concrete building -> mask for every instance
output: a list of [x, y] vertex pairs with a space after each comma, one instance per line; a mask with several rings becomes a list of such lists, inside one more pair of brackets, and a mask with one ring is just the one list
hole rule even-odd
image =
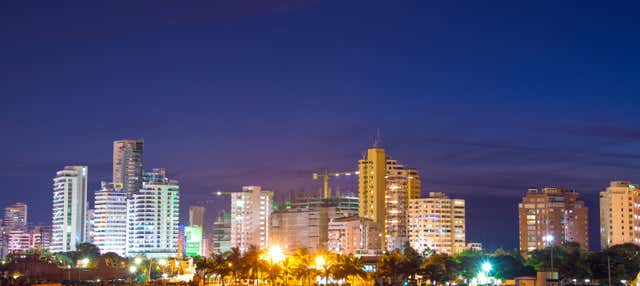
[[94, 234], [95, 236], [94, 227], [94, 217], [95, 219], [94, 213], [95, 209], [88, 209], [86, 214], [85, 225], [85, 242], [94, 244]]
[[384, 149], [379, 146], [379, 138], [372, 148], [368, 149], [366, 157], [358, 162], [359, 168], [359, 190], [360, 206], [359, 217], [368, 218], [381, 225], [384, 230], [383, 247], [388, 250], [401, 249], [408, 238], [407, 229], [407, 212], [408, 200], [412, 198], [419, 198], [421, 194], [421, 184], [420, 177], [416, 169], [407, 168], [396, 160], [387, 156]]
[[205, 207], [203, 206], [191, 206], [189, 209], [189, 225], [193, 226], [197, 226], [204, 227], [204, 223]]
[[113, 252], [125, 257], [126, 253], [127, 217], [127, 197], [128, 193], [124, 190], [115, 188], [114, 184], [109, 182], [101, 182], [101, 189], [95, 192], [94, 200], [93, 237], [93, 243], [99, 248], [101, 253]]
[[180, 191], [178, 182], [165, 177], [151, 182], [144, 182], [143, 186], [139, 191], [132, 193], [127, 201], [127, 216], [128, 222], [126, 239], [127, 243], [126, 254], [130, 256], [141, 254], [151, 258], [158, 258], [175, 257], [178, 252], [178, 241], [179, 205]]
[[285, 207], [271, 213], [271, 244], [278, 244], [284, 251], [293, 251], [298, 248], [306, 248], [310, 250], [326, 249], [328, 238], [328, 226], [330, 220], [341, 217], [353, 216], [358, 214], [358, 198], [348, 193], [340, 196], [328, 198], [314, 197], [307, 197], [297, 198], [289, 202], [285, 203]]
[[637, 185], [627, 181], [611, 181], [610, 186], [600, 193], [599, 204], [600, 202], [600, 228], [601, 248], [605, 249], [617, 244], [630, 243], [640, 244], [640, 192]]
[[29, 248], [36, 249], [49, 249], [51, 242], [51, 227], [47, 226], [35, 226], [30, 229], [30, 243]]
[[[520, 248], [523, 257], [527, 257], [528, 252], [538, 249], [542, 249], [551, 245], [558, 245], [567, 241], [578, 242], [584, 250], [588, 250], [589, 245], [588, 236], [588, 209], [576, 191], [566, 191], [561, 188], [530, 188], [518, 207]], [[547, 238], [553, 238], [550, 242]]]
[[3, 222], [4, 229], [7, 231], [16, 230], [27, 230], [27, 211], [28, 209], [26, 203], [19, 202], [11, 205], [5, 208]]
[[77, 244], [85, 242], [85, 224], [87, 208], [87, 190], [88, 170], [88, 166], [66, 166], [63, 170], [58, 171], [54, 179], [53, 190], [52, 227], [52, 239], [50, 247], [50, 252], [63, 252], [75, 250]]
[[382, 234], [380, 226], [369, 219], [356, 216], [345, 217], [332, 219], [328, 228], [328, 244], [327, 249], [333, 253], [358, 255], [356, 256], [379, 255], [383, 252], [381, 248]]
[[216, 220], [213, 224], [212, 228], [211, 247], [211, 252], [217, 254], [221, 254], [226, 252], [231, 249], [231, 213], [223, 210]]
[[143, 147], [144, 143], [142, 139], [137, 140], [117, 140], [113, 142], [113, 183], [117, 189], [123, 189], [129, 192], [135, 192], [141, 188], [143, 180]]
[[412, 198], [420, 198], [420, 186], [421, 184], [419, 175], [416, 169], [409, 169], [395, 160], [387, 157], [386, 164], [387, 171], [386, 176], [385, 211], [385, 232], [386, 250], [402, 249], [407, 241], [408, 237], [407, 228], [407, 220], [408, 200]]
[[242, 253], [246, 252], [252, 244], [260, 249], [268, 247], [270, 239], [269, 226], [273, 200], [273, 192], [269, 191], [263, 191], [260, 186], [243, 186], [241, 192], [231, 193], [231, 246], [239, 248]]
[[444, 193], [436, 192], [430, 192], [428, 198], [409, 199], [408, 222], [409, 242], [411, 247], [420, 253], [423, 253], [428, 250], [432, 250], [438, 253], [442, 253], [453, 255], [460, 253], [466, 248], [465, 217], [465, 201], [462, 199], [450, 199]]
[[479, 251], [483, 251], [483, 248], [482, 243], [476, 242], [467, 242], [466, 245], [466, 249], [469, 250]]

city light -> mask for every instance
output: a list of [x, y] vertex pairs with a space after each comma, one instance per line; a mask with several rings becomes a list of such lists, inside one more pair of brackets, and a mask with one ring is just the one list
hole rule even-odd
[[159, 265], [164, 266], [167, 264], [167, 260], [165, 259], [160, 259], [158, 262]]
[[543, 241], [547, 242], [549, 243], [553, 241], [554, 239], [553, 235], [549, 234], [548, 234], [543, 237]]
[[89, 258], [84, 258], [84, 260], [83, 258], [81, 262], [82, 266], [83, 267], [87, 267], [87, 265], [88, 265], [90, 261]]
[[271, 247], [268, 249], [268, 255], [270, 259], [271, 263], [278, 263], [284, 260], [285, 258], [285, 256], [280, 246], [276, 245]]
[[492, 265], [488, 262], [484, 262], [481, 267], [482, 267], [482, 271], [486, 273], [490, 272], [492, 269]]
[[132, 265], [132, 266], [129, 267], [129, 272], [133, 274], [134, 273], [137, 271], [137, 267]]
[[323, 267], [324, 266], [326, 262], [324, 256], [320, 255], [315, 258], [315, 262], [316, 266], [321, 267]]
[[142, 259], [140, 257], [136, 257], [134, 260], [134, 262], [136, 265], [140, 265], [142, 263]]

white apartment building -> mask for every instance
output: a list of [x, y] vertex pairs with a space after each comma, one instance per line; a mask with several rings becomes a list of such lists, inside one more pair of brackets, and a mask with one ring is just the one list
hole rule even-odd
[[260, 186], [243, 186], [241, 192], [231, 193], [231, 246], [239, 248], [242, 253], [248, 250], [252, 244], [261, 249], [268, 247], [270, 236], [269, 230], [270, 222], [270, 217], [272, 209], [273, 192], [269, 191], [263, 191]]
[[93, 243], [99, 248], [101, 253], [114, 252], [121, 256], [126, 256], [127, 213], [127, 191], [114, 188], [114, 184], [107, 182], [101, 182], [101, 189], [95, 192], [94, 201], [93, 228]]
[[600, 192], [600, 226], [601, 248], [604, 249], [617, 244], [630, 243], [640, 244], [640, 193], [639, 186], [626, 181], [612, 181], [605, 191]]
[[151, 258], [157, 258], [176, 257], [178, 250], [179, 198], [179, 185], [177, 181], [171, 180], [165, 177], [161, 180], [156, 180], [152, 182], [144, 182], [142, 188], [138, 191], [131, 194], [127, 202], [127, 218], [128, 222], [126, 239], [127, 239], [126, 255], [130, 256], [141, 254]]
[[63, 252], [75, 250], [76, 245], [85, 241], [85, 224], [87, 208], [87, 190], [88, 166], [66, 166], [63, 170], [58, 171], [54, 179], [53, 190], [52, 227], [52, 238], [50, 248], [50, 252]]

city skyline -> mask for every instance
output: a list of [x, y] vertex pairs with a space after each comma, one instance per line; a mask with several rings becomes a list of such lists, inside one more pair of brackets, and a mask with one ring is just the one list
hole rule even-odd
[[[230, 201], [209, 194], [218, 190], [234, 192], [249, 184], [275, 191], [276, 198], [304, 192], [320, 195], [321, 182], [311, 180], [312, 172], [357, 170], [357, 164], [380, 128], [384, 149], [404, 164], [420, 171], [423, 196], [431, 191], [466, 200], [467, 219], [466, 240], [482, 242], [487, 249], [518, 247], [517, 204], [530, 187], [558, 187], [579, 192], [589, 210], [589, 248], [598, 249], [598, 195], [614, 180], [637, 182], [640, 156], [638, 77], [640, 62], [634, 27], [640, 26], [636, 3], [495, 3], [490, 8], [479, 3], [407, 3], [411, 9], [398, 4], [373, 2], [301, 1], [245, 8], [236, 4], [176, 8], [168, 4], [156, 4], [143, 16], [117, 4], [38, 8], [27, 3], [2, 3], [0, 22], [5, 40], [13, 44], [0, 47], [1, 72], [0, 126], [3, 130], [1, 172], [6, 188], [0, 206], [22, 201], [29, 205], [29, 222], [49, 225], [51, 212], [51, 179], [63, 166], [86, 165], [91, 170], [87, 188], [90, 203], [101, 182], [113, 177], [113, 140], [145, 138], [144, 167], [165, 166], [181, 186], [181, 222], [187, 222], [188, 206], [211, 199], [206, 211], [210, 220]], [[354, 179], [332, 180], [332, 186], [356, 192], [358, 184]]]

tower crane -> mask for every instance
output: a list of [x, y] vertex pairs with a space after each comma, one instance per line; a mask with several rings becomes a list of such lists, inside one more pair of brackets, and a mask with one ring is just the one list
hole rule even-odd
[[313, 180], [317, 180], [320, 178], [318, 177], [323, 177], [323, 181], [324, 185], [323, 187], [324, 193], [324, 198], [326, 199], [330, 197], [328, 183], [330, 177], [349, 176], [354, 175], [358, 175], [360, 171], [348, 172], [331, 172], [331, 173], [326, 170], [322, 173], [313, 173]]

